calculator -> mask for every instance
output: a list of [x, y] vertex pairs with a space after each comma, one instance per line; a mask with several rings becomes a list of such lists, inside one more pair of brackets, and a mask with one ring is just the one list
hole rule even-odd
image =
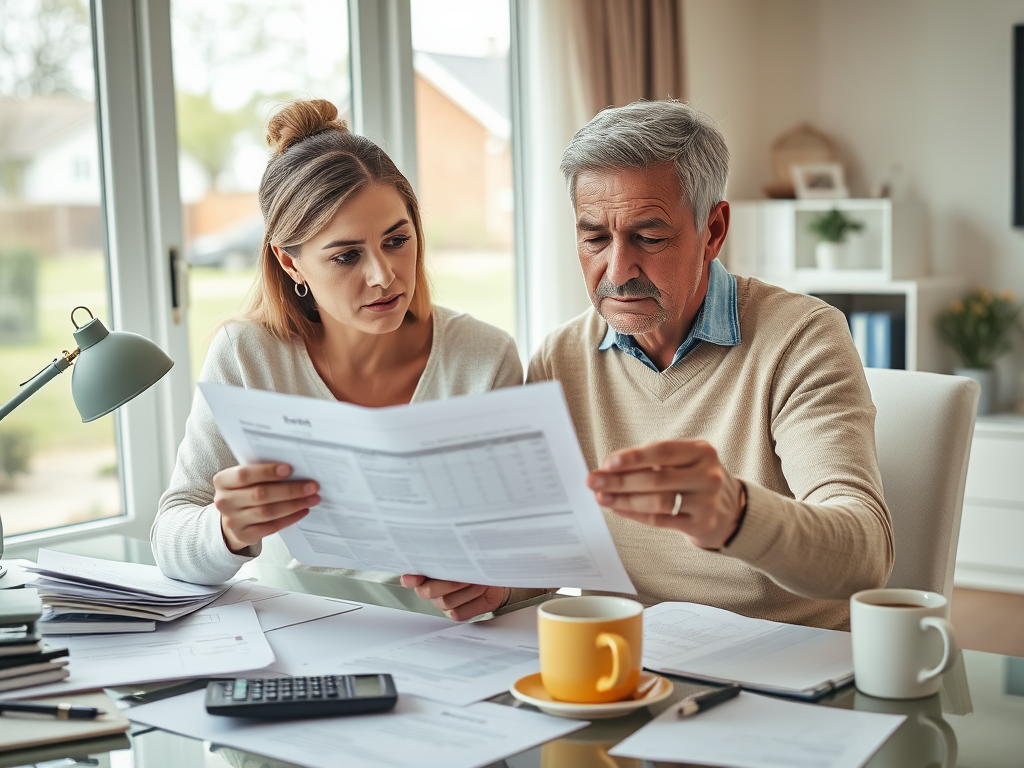
[[390, 710], [397, 703], [397, 692], [390, 674], [355, 674], [300, 677], [223, 679], [209, 682], [206, 693], [206, 711], [214, 715], [279, 720], [380, 712]]

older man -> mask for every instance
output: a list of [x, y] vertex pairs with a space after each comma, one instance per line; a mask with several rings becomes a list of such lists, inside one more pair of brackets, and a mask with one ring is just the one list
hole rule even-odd
[[[717, 259], [729, 227], [729, 205], [723, 200], [728, 172], [728, 149], [710, 118], [679, 102], [642, 102], [602, 112], [574, 136], [561, 161], [576, 219], [578, 254], [594, 308], [552, 333], [530, 363], [529, 381], [560, 380], [591, 472], [587, 482], [602, 506], [616, 547], [644, 603], [680, 599], [717, 606], [751, 616], [831, 628], [848, 626], [848, 597], [857, 590], [884, 585], [894, 558], [891, 523], [884, 503], [874, 447], [874, 407], [843, 314], [823, 302], [728, 273]], [[406, 585], [462, 619], [527, 596], [528, 592], [404, 577]]]

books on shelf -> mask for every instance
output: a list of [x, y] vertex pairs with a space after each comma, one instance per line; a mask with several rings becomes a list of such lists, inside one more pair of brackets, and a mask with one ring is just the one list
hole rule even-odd
[[62, 680], [68, 676], [67, 649], [51, 649], [41, 645], [38, 624], [42, 611], [42, 601], [36, 589], [25, 588], [0, 591], [0, 692]]
[[904, 313], [888, 312], [868, 312], [856, 311], [850, 313], [848, 320], [855, 347], [863, 365], [867, 367], [904, 369], [906, 365], [906, 322]]

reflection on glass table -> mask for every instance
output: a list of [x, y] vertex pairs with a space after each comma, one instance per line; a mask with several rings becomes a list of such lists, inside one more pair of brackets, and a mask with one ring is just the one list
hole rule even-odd
[[[906, 721], [867, 764], [868, 768], [1000, 767], [1019, 768], [1024, 764], [1024, 659], [966, 650], [957, 665], [945, 676], [941, 693], [928, 699], [905, 701], [873, 699], [848, 686], [818, 703], [823, 706], [906, 715]], [[596, 722], [585, 729], [506, 759], [495, 765], [510, 768], [634, 768], [645, 765], [642, 761], [607, 755], [608, 749], [686, 696], [706, 687], [674, 678], [674, 694], [664, 702], [622, 718]], [[292, 768], [288, 764], [153, 729], [133, 728], [130, 750], [95, 755], [93, 764], [113, 768], [178, 768], [184, 766], [210, 768]], [[265, 585], [376, 604], [430, 612], [430, 608], [401, 588], [253, 563], [251, 573]], [[65, 545], [62, 550], [114, 559], [153, 563], [147, 542], [111, 536]], [[509, 694], [500, 695], [491, 701], [508, 706], [520, 706]], [[160, 686], [148, 686], [152, 697]]]

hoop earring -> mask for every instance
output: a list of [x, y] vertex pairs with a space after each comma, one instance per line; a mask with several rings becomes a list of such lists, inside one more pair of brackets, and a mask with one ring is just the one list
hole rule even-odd
[[[296, 282], [294, 285], [294, 291], [297, 296], [301, 298], [305, 298], [309, 292], [308, 284]], [[303, 289], [300, 293], [300, 287]]]

